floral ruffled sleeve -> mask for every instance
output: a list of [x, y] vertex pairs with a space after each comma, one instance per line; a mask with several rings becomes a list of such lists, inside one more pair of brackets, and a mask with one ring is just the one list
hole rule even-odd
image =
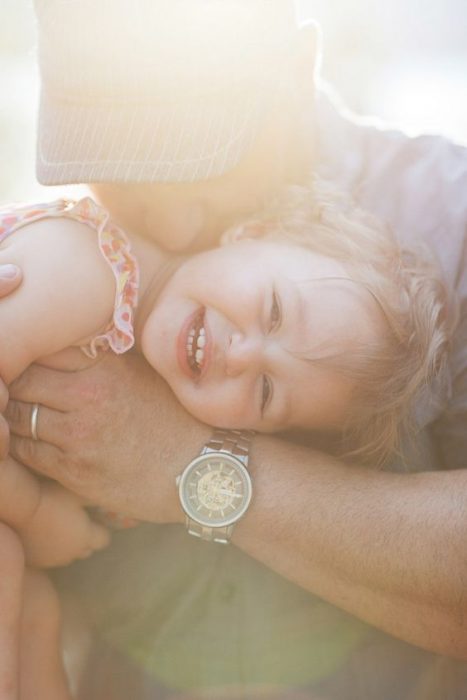
[[44, 204], [34, 205], [11, 206], [0, 209], [0, 241], [7, 237], [26, 224], [39, 219], [66, 217], [86, 224], [96, 231], [99, 249], [112, 270], [115, 280], [116, 288], [113, 315], [106, 329], [81, 348], [86, 355], [93, 358], [97, 356], [98, 351], [110, 348], [117, 354], [124, 353], [134, 345], [133, 321], [138, 299], [139, 273], [137, 262], [131, 252], [130, 244], [123, 230], [114, 224], [106, 210], [87, 197], [76, 202], [64, 199]]

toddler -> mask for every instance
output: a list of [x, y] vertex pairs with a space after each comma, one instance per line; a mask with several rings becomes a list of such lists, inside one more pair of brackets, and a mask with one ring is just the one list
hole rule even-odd
[[[0, 375], [8, 385], [31, 363], [53, 355], [68, 346], [79, 346], [90, 358], [108, 349], [120, 354], [135, 346], [167, 382], [186, 409], [202, 421], [225, 428], [242, 428], [266, 432], [281, 431], [294, 436], [305, 430], [333, 436], [343, 454], [380, 464], [397, 448], [402, 432], [407, 429], [418, 392], [442, 367], [449, 331], [446, 318], [444, 291], [431, 265], [418, 256], [400, 249], [388, 230], [316, 181], [311, 188], [290, 188], [257, 218], [242, 223], [225, 233], [222, 246], [179, 261], [134, 234], [130, 239], [93, 200], [61, 201], [37, 206], [10, 207], [0, 213], [0, 262], [16, 263], [23, 269], [24, 283], [15, 293], [0, 302]], [[20, 535], [29, 565], [44, 567], [62, 565], [107, 545], [107, 531], [91, 519], [85, 504], [57, 484], [39, 480], [9, 457], [0, 470], [0, 520]], [[23, 674], [34, 689], [34, 697], [68, 697], [59, 662], [44, 680], [36, 676], [35, 653], [22, 654]], [[38, 610], [32, 593], [24, 610]]]

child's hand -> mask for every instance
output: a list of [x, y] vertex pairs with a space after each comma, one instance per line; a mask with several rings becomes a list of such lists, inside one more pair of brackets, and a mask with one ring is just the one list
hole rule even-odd
[[[16, 265], [8, 264], [4, 264], [0, 266], [0, 298], [6, 297], [15, 290], [21, 281], [22, 277], [21, 271]], [[4, 417], [0, 414], [0, 459], [4, 458], [8, 452], [9, 440], [9, 429]], [[0, 378], [0, 412], [3, 414], [7, 404], [8, 398], [8, 392], [4, 383]]]
[[28, 564], [38, 567], [54, 567], [67, 565], [76, 559], [85, 559], [95, 551], [105, 548], [110, 543], [110, 534], [106, 528], [92, 520], [85, 508], [81, 499], [54, 482], [48, 482], [41, 485], [41, 499], [39, 507], [26, 527], [19, 533], [22, 539]]

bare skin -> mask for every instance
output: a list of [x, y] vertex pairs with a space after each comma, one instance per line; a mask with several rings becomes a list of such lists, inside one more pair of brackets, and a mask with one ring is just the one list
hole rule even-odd
[[2, 616], [2, 623], [0, 627], [0, 697], [4, 700], [18, 700], [19, 694], [19, 660], [20, 638], [20, 624], [22, 605], [22, 591], [24, 571], [24, 555], [19, 537], [7, 526], [0, 524], [0, 547], [2, 554], [2, 566], [3, 574], [0, 580], [0, 608]]
[[0, 523], [0, 549], [2, 553], [2, 575], [0, 583], [0, 615], [1, 619], [0, 634], [0, 699], [5, 700], [71, 700], [60, 651], [61, 616], [58, 597], [51, 583], [45, 574], [25, 568], [25, 557], [20, 539], [13, 531]]
[[[463, 554], [467, 527], [464, 472], [423, 473], [419, 475], [378, 473], [352, 468], [318, 452], [264, 436], [255, 438], [251, 460], [255, 485], [255, 501], [247, 516], [236, 529], [234, 543], [284, 576], [339, 607], [404, 640], [436, 652], [467, 659], [467, 631], [464, 623], [467, 568]], [[109, 355], [91, 370], [72, 373], [32, 367], [12, 387], [8, 415], [13, 433], [12, 454], [25, 464], [60, 481], [66, 487], [93, 502], [144, 520], [166, 523], [182, 521], [175, 488], [175, 477], [198, 452], [212, 431], [194, 420], [177, 405], [164, 383], [136, 355], [118, 359]], [[38, 443], [30, 440], [30, 403], [40, 402]], [[61, 357], [61, 369], [76, 369], [73, 359]], [[149, 203], [157, 185], [141, 192]], [[118, 188], [112, 188], [113, 196], [118, 197]]]
[[112, 218], [127, 229], [151, 240], [170, 251], [195, 251], [217, 245], [220, 235], [236, 222], [257, 210], [276, 193], [284, 183], [300, 183], [310, 175], [310, 148], [304, 148], [302, 129], [303, 114], [311, 111], [314, 98], [313, 72], [316, 63], [318, 38], [315, 26], [309, 25], [301, 29], [294, 55], [294, 71], [289, 84], [277, 96], [277, 103], [268, 115], [253, 146], [234, 169], [214, 179], [187, 183], [92, 183], [93, 195], [112, 213]]
[[51, 582], [45, 574], [36, 570], [27, 570], [25, 577], [23, 595], [23, 606], [21, 620], [21, 638], [20, 653], [21, 665], [19, 682], [20, 688], [19, 700], [72, 700], [61, 654], [61, 614], [59, 598]]
[[[355, 615], [411, 643], [445, 654], [467, 659], [467, 631], [464, 623], [467, 570], [464, 553], [467, 527], [464, 472], [423, 473], [418, 475], [376, 473], [350, 467], [318, 452], [265, 436], [254, 439], [251, 464], [255, 483], [255, 500], [248, 514], [235, 530], [234, 543], [284, 576]], [[182, 521], [173, 479], [198, 452], [212, 431], [198, 423], [177, 405], [167, 388], [136, 355], [118, 359], [109, 355], [95, 367], [75, 373], [32, 367], [10, 388], [13, 399], [7, 409], [13, 432], [12, 451], [17, 458], [92, 501], [142, 519], [165, 523]], [[241, 166], [224, 179], [192, 185], [100, 185], [93, 188], [117, 220], [173, 249], [209, 246], [234, 219], [252, 210], [283, 181], [299, 182], [303, 169], [299, 131], [293, 121], [291, 127], [281, 129], [272, 124], [268, 139], [250, 155], [248, 168]], [[30, 440], [30, 418], [32, 402], [40, 402], [39, 442]], [[60, 358], [61, 370], [78, 368], [72, 356]], [[306, 55], [306, 80], [310, 83], [312, 61]]]
[[[259, 434], [253, 443], [251, 463], [256, 495], [249, 512], [234, 531], [234, 543], [252, 556], [299, 585], [364, 620], [404, 640], [436, 652], [467, 659], [467, 631], [464, 623], [467, 568], [463, 554], [467, 528], [466, 477], [464, 471], [428, 472], [415, 475], [378, 472], [351, 467], [321, 453]], [[175, 477], [204, 444], [211, 431], [184, 412], [161, 381], [138, 355], [116, 358], [109, 354], [90, 369], [71, 373], [33, 366], [10, 388], [13, 399], [6, 412], [13, 432], [12, 449], [13, 456], [94, 502], [141, 519], [162, 523], [183, 522], [175, 486]], [[41, 402], [38, 443], [29, 438], [30, 405], [34, 401]], [[60, 359], [72, 367], [75, 359], [69, 355]], [[147, 407], [143, 415], [136, 410], [141, 402]], [[115, 439], [123, 433], [126, 437], [124, 446]]]
[[[2, 576], [0, 582], [0, 604], [2, 624], [0, 628], [0, 697], [4, 700], [23, 700], [45, 698], [49, 700], [69, 700], [70, 696], [60, 655], [59, 634], [60, 625], [58, 599], [45, 574], [25, 570], [25, 552], [19, 536], [7, 526], [0, 522], [0, 550], [2, 554]], [[22, 280], [21, 270], [14, 265], [0, 265], [0, 297], [7, 296], [17, 288]], [[9, 428], [4, 416], [0, 414], [0, 448], [1, 458], [6, 457], [9, 443]], [[4, 383], [0, 380], [0, 411], [4, 412], [8, 399], [8, 392]], [[2, 468], [7, 469], [9, 465], [5, 461]], [[52, 677], [55, 683], [49, 682]], [[26, 476], [26, 480], [34, 478]]]
[[[0, 266], [0, 298], [7, 296], [15, 290], [21, 282], [22, 276], [21, 270], [15, 265], [8, 264]], [[0, 380], [0, 459], [5, 457], [8, 451], [9, 437], [9, 432], [8, 425], [3, 415], [5, 409], [8, 401], [8, 392], [5, 383]]]

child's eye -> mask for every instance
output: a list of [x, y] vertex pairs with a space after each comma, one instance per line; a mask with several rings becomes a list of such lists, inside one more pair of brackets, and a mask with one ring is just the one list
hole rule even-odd
[[261, 404], [261, 415], [263, 416], [265, 410], [270, 402], [273, 390], [271, 381], [266, 375], [262, 375], [262, 381]]
[[277, 330], [281, 323], [282, 318], [281, 317], [281, 309], [278, 297], [274, 289], [273, 291], [270, 318], [270, 331]]

